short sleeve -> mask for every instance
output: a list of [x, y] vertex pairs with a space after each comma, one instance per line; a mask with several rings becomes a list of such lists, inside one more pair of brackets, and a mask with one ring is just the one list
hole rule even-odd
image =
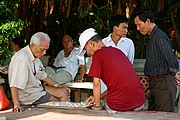
[[88, 76], [93, 77], [102, 78], [103, 71], [102, 68], [103, 65], [102, 60], [99, 54], [97, 53], [95, 53], [92, 58], [92, 61], [91, 66], [89, 71]]
[[58, 54], [56, 58], [55, 59], [55, 60], [53, 64], [55, 67], [59, 67], [61, 65], [59, 65], [61, 60], [63, 59], [63, 55], [64, 51], [62, 49]]
[[27, 66], [28, 64], [26, 60], [24, 60], [21, 58], [22, 59], [17, 59], [10, 63], [9, 68], [8, 74], [9, 78], [9, 82], [10, 86], [13, 86], [18, 88], [23, 89], [25, 88], [28, 80], [28, 69], [29, 67]]

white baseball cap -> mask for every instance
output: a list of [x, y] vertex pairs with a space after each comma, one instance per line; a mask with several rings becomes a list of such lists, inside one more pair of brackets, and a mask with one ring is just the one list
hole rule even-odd
[[90, 29], [86, 29], [83, 33], [82, 32], [79, 38], [80, 48], [79, 56], [83, 56], [86, 52], [87, 51], [83, 50], [88, 40], [89, 40], [94, 36], [98, 34], [95, 32], [96, 30], [92, 28], [88, 28]]

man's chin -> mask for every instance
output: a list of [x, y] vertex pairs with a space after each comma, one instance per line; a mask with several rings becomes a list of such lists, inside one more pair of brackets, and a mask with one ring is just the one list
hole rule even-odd
[[143, 35], [146, 35], [148, 33], [143, 32], [139, 32]]
[[88, 53], [86, 53], [90, 56], [92, 56], [92, 54]]
[[44, 55], [39, 56], [41, 57], [37, 57], [40, 58], [44, 56]]

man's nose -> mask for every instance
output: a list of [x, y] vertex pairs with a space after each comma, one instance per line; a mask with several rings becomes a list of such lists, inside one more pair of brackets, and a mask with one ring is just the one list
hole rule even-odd
[[137, 30], [139, 30], [139, 26], [137, 26]]
[[44, 56], [46, 54], [46, 50], [44, 50], [43, 53]]

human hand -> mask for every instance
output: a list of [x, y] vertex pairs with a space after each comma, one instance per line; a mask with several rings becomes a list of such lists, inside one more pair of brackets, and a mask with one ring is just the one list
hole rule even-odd
[[94, 104], [94, 97], [93, 96], [89, 96], [91, 97], [87, 98], [85, 102], [88, 107], [90, 104]]
[[70, 97], [70, 92], [71, 92], [70, 88], [66, 88], [65, 86], [65, 88], [67, 92], [67, 96]]
[[77, 80], [74, 82], [78, 83], [82, 83], [83, 81], [81, 80]]
[[175, 76], [174, 75], [176, 82], [176, 83], [179, 87], [180, 85], [180, 72], [177, 72]]
[[20, 106], [13, 106], [15, 107], [11, 110], [14, 112], [23, 112], [24, 110], [24, 108]]

